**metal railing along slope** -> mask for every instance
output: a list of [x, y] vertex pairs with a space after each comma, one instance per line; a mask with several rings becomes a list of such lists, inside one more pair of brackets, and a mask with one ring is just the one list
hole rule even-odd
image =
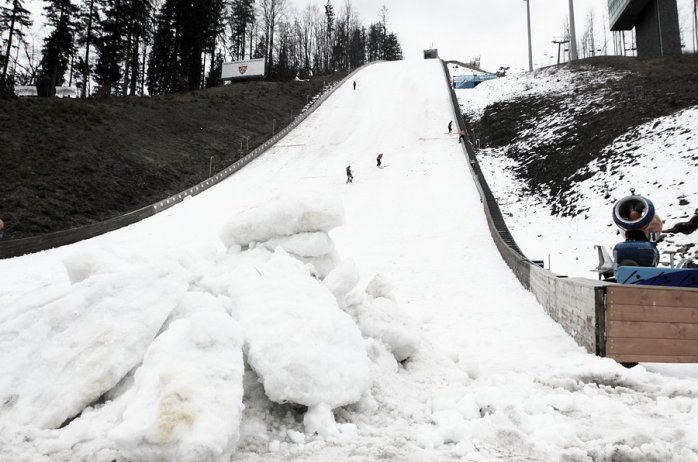
[[350, 79], [359, 71], [375, 62], [357, 68], [332, 87], [303, 112], [294, 118], [291, 123], [246, 155], [219, 172], [194, 186], [155, 203], [110, 219], [70, 229], [33, 237], [0, 241], [0, 259], [15, 257], [73, 243], [109, 232], [129, 225], [167, 209], [189, 197], [199, 194], [230, 176], [261, 155], [296, 127], [311, 114], [344, 83]]

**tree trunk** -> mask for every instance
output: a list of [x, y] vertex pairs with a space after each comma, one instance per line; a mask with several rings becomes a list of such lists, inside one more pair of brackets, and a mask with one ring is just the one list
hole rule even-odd
[[136, 36], [131, 53], [131, 73], [129, 93], [131, 96], [135, 96], [138, 84], [139, 56], [139, 45], [140, 41], [138, 36]]
[[10, 60], [11, 47], [13, 35], [16, 16], [16, 0], [13, 3], [13, 11], [11, 23], [9, 31], [9, 35], [8, 39], [7, 48], [5, 56], [5, 62], [3, 67], [2, 80], [3, 85], [8, 86], [6, 81], [8, 65]]
[[87, 29], [86, 40], [86, 47], [84, 63], [85, 67], [83, 71], [83, 82], [81, 90], [81, 97], [86, 99], [88, 83], [90, 79], [90, 67], [89, 62], [90, 48], [90, 44], [92, 25], [93, 8], [94, 0], [90, 0], [90, 5], [89, 9]]
[[131, 49], [133, 38], [132, 30], [131, 32], [130, 29], [127, 35], [127, 40], [125, 48], [125, 54], [124, 56], [125, 64], [124, 78], [123, 95], [127, 97], [131, 84], [130, 78], [131, 66]]

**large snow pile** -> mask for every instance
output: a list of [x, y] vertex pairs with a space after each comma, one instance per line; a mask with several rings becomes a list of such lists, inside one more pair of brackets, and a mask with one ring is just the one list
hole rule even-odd
[[226, 246], [196, 255], [173, 252], [150, 261], [137, 257], [118, 258], [106, 249], [80, 253], [65, 258], [65, 280], [18, 299], [2, 312], [0, 322], [0, 364], [4, 365], [0, 385], [0, 459], [9, 460], [22, 453], [34, 461], [46, 456], [52, 459], [112, 460], [117, 457], [135, 461], [167, 460], [199, 461], [228, 460], [249, 422], [245, 422], [243, 396], [254, 392], [255, 384], [246, 378], [245, 364], [255, 375], [270, 403], [306, 406], [305, 431], [313, 439], [334, 438], [354, 432], [352, 424], [335, 422], [333, 410], [371, 397], [371, 361], [377, 348], [395, 353], [394, 364], [415, 354], [420, 340], [416, 327], [392, 300], [388, 303], [374, 282], [366, 291], [358, 288], [358, 270], [350, 259], [340, 264], [329, 230], [344, 223], [342, 204], [307, 196], [267, 202], [232, 217], [219, 233]]

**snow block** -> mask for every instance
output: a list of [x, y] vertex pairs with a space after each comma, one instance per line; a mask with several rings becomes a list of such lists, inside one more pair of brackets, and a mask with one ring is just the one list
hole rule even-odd
[[414, 320], [401, 310], [396, 303], [385, 297], [369, 298], [362, 304], [351, 308], [364, 337], [371, 337], [379, 340], [387, 345], [397, 361], [402, 361], [416, 354], [421, 343], [418, 328]]
[[273, 238], [261, 244], [270, 251], [274, 251], [279, 246], [289, 253], [302, 257], [317, 257], [334, 252], [335, 248], [334, 243], [327, 232], [319, 232], [305, 233], [306, 232], [288, 236]]
[[63, 261], [68, 276], [71, 284], [75, 284], [84, 280], [96, 274], [119, 271], [125, 271], [125, 266], [122, 260], [113, 254], [103, 250], [90, 250], [88, 251], [78, 252], [65, 257]]
[[340, 202], [331, 198], [325, 198], [308, 195], [309, 196], [285, 198], [273, 201], [247, 210], [233, 217], [222, 229], [220, 236], [225, 246], [230, 247], [234, 245], [248, 246], [251, 242], [264, 242], [276, 237], [289, 236], [300, 233], [313, 232], [326, 232], [336, 227], [343, 225], [345, 221], [344, 210]]
[[[140, 363], [146, 350], [186, 290], [186, 276], [181, 272], [155, 274], [151, 269], [132, 268], [127, 272], [96, 274], [73, 285], [61, 295], [47, 303], [20, 303], [12, 307], [14, 316], [0, 325], [0, 363], [3, 367], [0, 383], [0, 403], [4, 403], [0, 418], [0, 422], [31, 425], [41, 428], [55, 428], [76, 415], [114, 386], [131, 370]], [[40, 297], [30, 299], [40, 301]]]
[[376, 298], [382, 297], [394, 300], [394, 298], [392, 294], [393, 290], [393, 286], [383, 274], [380, 273], [375, 275], [373, 279], [369, 283], [366, 288], [366, 293], [370, 296]]
[[122, 423], [110, 432], [110, 436], [123, 454], [131, 461], [158, 461], [199, 462], [229, 460], [238, 441], [240, 421], [244, 407], [242, 403], [244, 366], [242, 352], [243, 337], [239, 324], [226, 314], [209, 312], [193, 314], [190, 319], [176, 321], [152, 343], [141, 366], [136, 372], [134, 386], [130, 393], [131, 402], [124, 411]]
[[358, 285], [360, 278], [359, 271], [357, 266], [353, 259], [346, 259], [341, 262], [331, 273], [327, 275], [323, 282], [333, 294], [341, 307], [347, 306], [345, 300], [348, 293]]
[[300, 261], [306, 264], [311, 264], [315, 269], [321, 279], [326, 278], [337, 266], [340, 262], [341, 259], [337, 251], [317, 257], [306, 257], [296, 256], [292, 254], [291, 255], [296, 257]]
[[230, 295], [239, 310], [241, 323], [246, 339], [247, 361], [263, 381], [265, 392], [269, 399], [278, 403], [292, 402], [308, 406], [325, 405], [334, 408], [358, 401], [370, 385], [369, 368], [370, 364], [359, 329], [350, 317], [338, 307], [333, 295], [321, 282], [310, 276], [305, 266], [281, 250], [277, 250], [269, 259], [260, 258], [257, 263], [237, 266], [232, 275], [236, 283], [231, 288]]

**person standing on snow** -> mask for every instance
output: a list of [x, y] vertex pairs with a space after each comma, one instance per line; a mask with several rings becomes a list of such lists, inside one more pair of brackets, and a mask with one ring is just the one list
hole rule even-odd
[[452, 132], [452, 121], [449, 121], [448, 126], [448, 133], [451, 134]]
[[381, 153], [377, 156], [376, 160], [377, 162], [377, 166], [380, 167], [381, 167], [381, 161], [383, 154]]
[[353, 89], [356, 90], [356, 81], [353, 81]]
[[461, 141], [465, 142], [465, 131], [460, 129], [458, 142], [461, 143]]
[[346, 168], [346, 173], [347, 177], [346, 184], [351, 183], [353, 183], [353, 176], [350, 165], [349, 164]]

